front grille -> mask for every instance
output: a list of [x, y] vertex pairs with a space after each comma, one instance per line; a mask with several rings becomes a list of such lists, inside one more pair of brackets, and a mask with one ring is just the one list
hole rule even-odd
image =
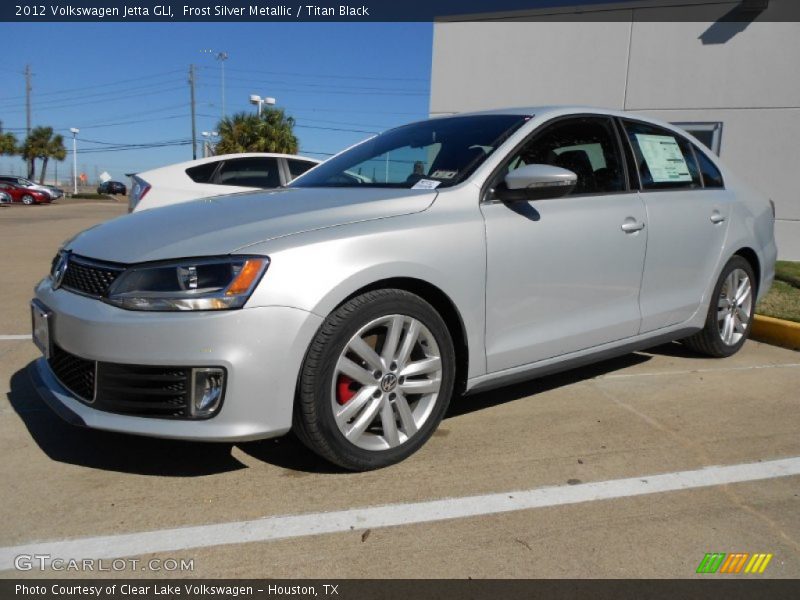
[[121, 267], [104, 263], [100, 263], [76, 256], [70, 256], [67, 268], [61, 284], [63, 288], [96, 297], [104, 296], [111, 285], [123, 270]]
[[61, 384], [81, 400], [99, 410], [132, 416], [166, 418], [188, 418], [191, 389], [191, 368], [170, 366], [143, 366], [91, 361], [73, 355], [55, 344], [48, 363]]
[[99, 363], [98, 368], [95, 408], [112, 412], [131, 415], [168, 418], [179, 418], [187, 416], [189, 404], [191, 369], [178, 367], [162, 367]]
[[51, 369], [60, 382], [70, 391], [84, 401], [91, 402], [94, 396], [95, 378], [95, 361], [86, 360], [76, 356], [64, 350], [54, 343], [49, 361]]

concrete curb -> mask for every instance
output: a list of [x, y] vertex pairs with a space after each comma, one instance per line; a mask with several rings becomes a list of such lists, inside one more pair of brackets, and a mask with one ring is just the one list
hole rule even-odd
[[755, 340], [795, 350], [800, 350], [800, 323], [759, 315], [755, 315], [752, 326], [751, 337]]

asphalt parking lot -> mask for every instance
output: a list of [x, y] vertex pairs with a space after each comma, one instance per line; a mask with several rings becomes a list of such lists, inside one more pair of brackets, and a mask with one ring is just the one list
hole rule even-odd
[[750, 341], [739, 355], [722, 361], [697, 357], [675, 343], [541, 380], [455, 400], [439, 431], [420, 452], [399, 466], [355, 475], [332, 470], [291, 437], [243, 444], [202, 444], [148, 439], [75, 428], [61, 421], [38, 399], [25, 369], [39, 355], [29, 338], [29, 301], [34, 283], [45, 274], [60, 243], [78, 231], [126, 212], [122, 203], [78, 202], [37, 207], [0, 208], [0, 473], [1, 486], [0, 573], [1, 577], [42, 576], [42, 572], [11, 570], [9, 557], [34, 551], [84, 558], [127, 556], [194, 559], [194, 570], [181, 573], [133, 569], [105, 573], [45, 572], [58, 576], [314, 577], [319, 578], [380, 577], [462, 578], [505, 577], [692, 577], [706, 552], [770, 553], [775, 555], [762, 575], [702, 575], [706, 577], [799, 577], [800, 565], [800, 354]]

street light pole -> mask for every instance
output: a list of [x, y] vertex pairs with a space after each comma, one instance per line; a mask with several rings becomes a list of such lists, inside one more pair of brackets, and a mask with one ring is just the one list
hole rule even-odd
[[77, 195], [77, 142], [76, 138], [80, 130], [77, 128], [70, 128], [70, 131], [73, 135], [73, 195]]
[[216, 59], [220, 61], [221, 67], [221, 114], [223, 120], [226, 114], [225, 105], [225, 74], [224, 63], [229, 57], [228, 53], [223, 51], [216, 54]]

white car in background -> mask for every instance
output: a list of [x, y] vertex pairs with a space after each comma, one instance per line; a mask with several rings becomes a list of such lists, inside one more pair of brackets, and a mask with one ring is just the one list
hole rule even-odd
[[234, 193], [281, 187], [318, 164], [318, 160], [294, 155], [271, 153], [242, 153], [215, 156], [171, 165], [133, 175], [129, 204], [129, 213], [202, 198]]

